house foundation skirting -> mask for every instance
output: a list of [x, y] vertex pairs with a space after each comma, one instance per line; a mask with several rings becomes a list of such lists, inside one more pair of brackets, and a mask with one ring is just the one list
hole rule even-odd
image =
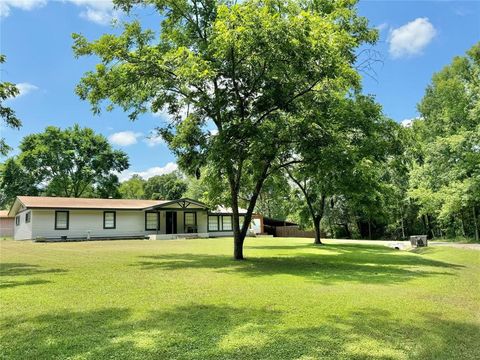
[[193, 233], [171, 234], [154, 234], [148, 235], [149, 239], [152, 240], [167, 240], [178, 239], [201, 238], [209, 238], [216, 237], [233, 236], [233, 232], [229, 231], [225, 231], [223, 232], [217, 232], [197, 233]]
[[181, 234], [154, 234], [148, 235], [150, 240], [167, 240], [178, 239], [199, 238], [208, 238], [210, 234], [206, 233], [185, 233]]

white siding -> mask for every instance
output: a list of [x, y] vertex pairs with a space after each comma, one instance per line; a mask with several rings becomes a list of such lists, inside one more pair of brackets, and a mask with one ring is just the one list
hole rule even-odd
[[[87, 238], [89, 234], [91, 238], [102, 237], [141, 236], [157, 233], [157, 231], [145, 231], [145, 212], [142, 210], [135, 211], [129, 210], [111, 210], [116, 212], [116, 225], [115, 229], [103, 229], [103, 218], [104, 210], [75, 210], [53, 209], [31, 209], [31, 223], [25, 223], [25, 215], [27, 211], [20, 213], [21, 221], [20, 226], [15, 226], [15, 239], [19, 240], [24, 239], [34, 239], [38, 237], [49, 238], [59, 238], [63, 236], [67, 236], [67, 238]], [[55, 230], [55, 210], [60, 211], [69, 211], [69, 228], [66, 230]], [[200, 234], [207, 234], [207, 210], [204, 211], [196, 211], [198, 232]], [[184, 232], [184, 211], [177, 211], [177, 229], [178, 233]], [[158, 234], [165, 234], [166, 230], [166, 218], [165, 211], [161, 210], [159, 215], [160, 223], [160, 227]], [[218, 232], [220, 233], [209, 234], [212, 236], [231, 236], [233, 232]]]
[[18, 225], [17, 226], [15, 221], [14, 226], [14, 239], [17, 240], [27, 240], [32, 239], [32, 226], [34, 219], [33, 210], [31, 215], [31, 219], [29, 223], [26, 223], [26, 214], [32, 212], [30, 211], [23, 211], [15, 216], [20, 218], [20, 224]]
[[197, 219], [198, 233], [207, 233], [207, 224], [208, 218], [206, 210], [205, 212], [201, 211], [203, 212], [197, 212]]
[[69, 210], [69, 230], [55, 230], [55, 210], [33, 210], [33, 238], [39, 237], [52, 238], [60, 238], [61, 236], [74, 237], [86, 237], [90, 231], [90, 237], [140, 236], [146, 233], [155, 233], [153, 232], [145, 232], [145, 216], [143, 211], [128, 211], [116, 210], [116, 229], [103, 229], [103, 210]]
[[209, 235], [209, 237], [228, 237], [233, 236], [233, 231], [215, 231], [217, 232], [212, 232], [208, 233]]

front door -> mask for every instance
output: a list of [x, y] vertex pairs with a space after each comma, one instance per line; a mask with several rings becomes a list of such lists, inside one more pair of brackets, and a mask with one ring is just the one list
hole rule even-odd
[[166, 234], [176, 234], [177, 232], [177, 212], [166, 212]]

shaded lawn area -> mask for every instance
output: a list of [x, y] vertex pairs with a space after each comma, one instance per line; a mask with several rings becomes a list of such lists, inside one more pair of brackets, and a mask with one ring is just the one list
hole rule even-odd
[[0, 358], [12, 359], [330, 359], [480, 359], [480, 252], [453, 248], [429, 248], [414, 252], [400, 252], [383, 246], [341, 243], [317, 247], [310, 244], [311, 239], [247, 239], [246, 248], [247, 262], [231, 261], [232, 239], [156, 241], [118, 241], [63, 243], [0, 242]]

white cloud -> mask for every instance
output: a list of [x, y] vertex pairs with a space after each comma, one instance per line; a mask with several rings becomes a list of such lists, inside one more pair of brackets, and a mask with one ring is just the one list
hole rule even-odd
[[19, 91], [19, 93], [16, 98], [26, 95], [31, 92], [39, 89], [38, 87], [32, 84], [28, 83], [19, 83], [15, 85]]
[[408, 128], [412, 127], [413, 121], [416, 119], [412, 118], [414, 119], [405, 119], [400, 122], [400, 124], [404, 127]]
[[164, 142], [163, 138], [159, 135], [154, 134], [150, 134], [147, 138], [146, 136], [143, 141], [149, 146], [152, 147], [162, 144], [164, 144]]
[[10, 15], [11, 8], [16, 8], [28, 11], [46, 5], [47, 1], [45, 0], [0, 0], [0, 17], [6, 17]]
[[97, 10], [90, 8], [88, 8], [80, 13], [80, 17], [81, 17], [92, 22], [102, 25], [107, 25], [111, 22], [114, 17], [113, 13], [106, 11]]
[[85, 9], [81, 11], [80, 16], [81, 17], [89, 21], [102, 25], [107, 25], [111, 23], [113, 19], [118, 18], [120, 14], [119, 12], [113, 9], [113, 4], [111, 0], [64, 0], [64, 1], [72, 3]]
[[[163, 109], [156, 112], [151, 112], [152, 116], [160, 118], [167, 121], [171, 120], [173, 116], [169, 114], [167, 109]], [[185, 119], [189, 113], [189, 108], [186, 106], [182, 106], [179, 111], [177, 115], [180, 116], [181, 119]]]
[[119, 180], [124, 181], [129, 179], [136, 174], [140, 176], [145, 179], [148, 179], [154, 176], [167, 174], [172, 172], [178, 169], [178, 165], [172, 162], [168, 162], [165, 166], [161, 167], [152, 167], [147, 169], [143, 171], [134, 171], [126, 170], [119, 174]]
[[159, 118], [168, 118], [169, 116], [169, 114], [167, 112], [163, 111], [158, 111], [156, 112], [151, 112], [152, 116]]
[[462, 17], [467, 16], [473, 14], [473, 13], [474, 12], [469, 9], [462, 7], [454, 9], [455, 14]]
[[417, 117], [412, 118], [408, 119], [405, 119], [400, 122], [400, 124], [404, 127], [408, 128], [412, 127], [414, 122], [418, 121], [422, 121], [423, 119], [423, 117], [419, 116]]
[[422, 50], [429, 44], [436, 34], [436, 30], [432, 24], [430, 23], [428, 18], [418, 18], [398, 28], [392, 30], [388, 39], [390, 55], [394, 58], [416, 55], [422, 53]]
[[132, 145], [137, 143], [138, 141], [137, 139], [143, 135], [142, 133], [136, 133], [132, 131], [121, 131], [123, 132], [118, 132], [111, 135], [108, 138], [111, 143], [115, 145], [122, 146], [127, 146]]
[[384, 22], [386, 23], [382, 23], [377, 26], [376, 27], [377, 30], [381, 32], [381, 31], [385, 30], [388, 26], [388, 23]]
[[[120, 16], [120, 11], [114, 9], [113, 2], [110, 0], [61, 0], [62, 2], [73, 4], [82, 9], [79, 16], [89, 21], [102, 25], [107, 25]], [[0, 17], [6, 17], [10, 15], [11, 8], [16, 8], [27, 11], [47, 5], [47, 0], [0, 0]]]

